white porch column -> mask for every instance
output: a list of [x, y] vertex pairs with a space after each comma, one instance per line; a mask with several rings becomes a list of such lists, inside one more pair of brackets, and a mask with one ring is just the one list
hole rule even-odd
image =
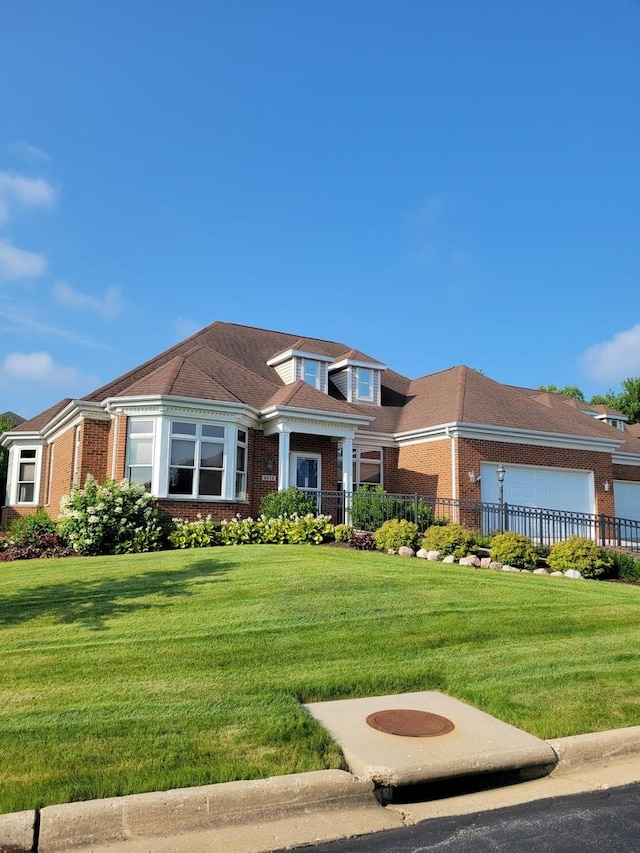
[[282, 428], [279, 432], [278, 467], [278, 490], [282, 491], [288, 488], [290, 484], [289, 480], [290, 462], [289, 464], [290, 448], [290, 433]]
[[343, 470], [342, 475], [342, 485], [345, 492], [353, 492], [353, 439], [349, 437], [344, 437], [342, 443], [342, 458], [343, 462], [342, 466]]
[[344, 513], [345, 513], [344, 524], [351, 525], [351, 507], [353, 487], [353, 438], [344, 436], [342, 444], [342, 483], [345, 494], [345, 500]]

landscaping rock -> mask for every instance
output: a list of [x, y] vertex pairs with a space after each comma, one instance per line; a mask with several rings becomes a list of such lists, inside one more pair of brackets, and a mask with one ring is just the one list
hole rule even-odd
[[[431, 552], [426, 551], [425, 549], [421, 548], [416, 553], [416, 557], [420, 558], [421, 559], [432, 559], [428, 556]], [[436, 553], [438, 552], [433, 552]]]
[[440, 561], [442, 560], [442, 556], [440, 552], [436, 550], [431, 550], [427, 552], [427, 559], [431, 560], [432, 561]]
[[554, 571], [550, 573], [550, 576], [563, 577], [564, 577], [564, 574], [560, 571]]
[[569, 578], [576, 579], [583, 579], [583, 577], [579, 571], [574, 569], [568, 569], [564, 574], [564, 576]]
[[544, 575], [548, 575], [550, 574], [548, 570], [542, 567], [534, 569], [532, 574]]
[[504, 565], [500, 562], [491, 560], [493, 561], [490, 561], [489, 568], [493, 570], [501, 570], [503, 566]]
[[503, 571], [510, 572], [520, 572], [519, 568], [508, 565], [503, 565], [501, 570]]
[[483, 568], [491, 568], [491, 564], [492, 562], [490, 557], [484, 557], [480, 558], [480, 567]]
[[443, 562], [444, 563], [455, 563], [456, 561], [455, 557], [452, 555], [448, 555], [444, 557]]
[[390, 549], [387, 550], [387, 554], [390, 555], [394, 555], [397, 553], [395, 549], [390, 548]]
[[414, 549], [408, 546], [401, 546], [397, 552], [399, 556], [408, 557], [414, 557], [415, 553]]

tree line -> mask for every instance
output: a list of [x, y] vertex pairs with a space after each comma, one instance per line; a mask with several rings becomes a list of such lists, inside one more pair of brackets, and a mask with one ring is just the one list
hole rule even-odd
[[587, 401], [583, 392], [578, 386], [572, 385], [561, 387], [554, 385], [539, 385], [537, 390], [563, 394], [591, 406], [604, 405], [626, 416], [629, 423], [640, 423], [640, 377], [631, 377], [622, 381], [621, 389], [618, 393], [610, 389], [604, 394], [595, 394]]

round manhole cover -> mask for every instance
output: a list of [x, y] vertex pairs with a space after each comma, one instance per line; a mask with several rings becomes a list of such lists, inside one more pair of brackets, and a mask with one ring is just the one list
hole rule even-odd
[[366, 721], [369, 726], [384, 733], [408, 737], [435, 737], [447, 734], [455, 728], [454, 723], [449, 719], [434, 713], [417, 710], [405, 709], [392, 709], [378, 711], [367, 716]]

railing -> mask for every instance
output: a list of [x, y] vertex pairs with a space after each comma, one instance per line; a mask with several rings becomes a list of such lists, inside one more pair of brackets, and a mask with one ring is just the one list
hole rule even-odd
[[368, 491], [345, 492], [337, 490], [306, 492], [316, 501], [319, 511], [332, 517], [335, 523], [349, 523], [361, 529], [376, 530], [384, 521], [394, 518], [412, 520], [422, 530], [434, 523], [450, 521], [457, 522], [488, 535], [503, 531], [512, 531], [527, 535], [534, 543], [549, 546], [575, 535], [592, 539], [601, 545], [617, 547], [640, 553], [640, 521], [603, 515], [529, 507], [507, 504], [471, 502], [448, 498], [438, 498], [415, 494], [399, 494]]

